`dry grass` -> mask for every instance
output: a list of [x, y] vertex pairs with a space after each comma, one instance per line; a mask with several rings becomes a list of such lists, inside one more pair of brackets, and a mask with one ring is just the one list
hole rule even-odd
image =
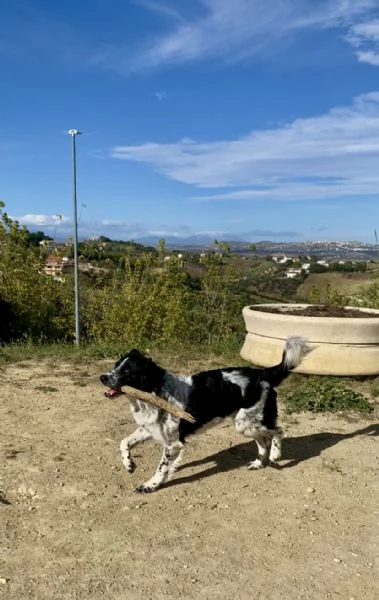
[[312, 288], [316, 286], [320, 295], [320, 301], [323, 302], [327, 300], [327, 293], [329, 285], [331, 291], [336, 290], [344, 294], [353, 294], [359, 292], [360, 289], [370, 286], [375, 279], [375, 274], [371, 272], [363, 273], [331, 273], [313, 273], [309, 275], [304, 283], [299, 286], [297, 293], [298, 298], [309, 300]]

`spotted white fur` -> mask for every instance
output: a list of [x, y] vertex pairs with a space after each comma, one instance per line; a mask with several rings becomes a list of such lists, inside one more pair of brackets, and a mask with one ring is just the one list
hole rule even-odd
[[242, 395], [244, 395], [249, 382], [249, 379], [240, 373], [236, 370], [236, 371], [227, 372], [223, 371], [221, 372], [222, 374], [223, 379], [232, 383], [240, 387]]

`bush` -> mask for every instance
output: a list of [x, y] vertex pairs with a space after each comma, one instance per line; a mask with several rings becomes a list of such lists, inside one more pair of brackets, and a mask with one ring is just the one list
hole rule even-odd
[[375, 309], [379, 309], [379, 282], [377, 281], [371, 285], [365, 288], [362, 288], [358, 293], [351, 296], [349, 303], [354, 306], [370, 308]]
[[347, 386], [343, 381], [333, 378], [313, 377], [299, 380], [295, 390], [288, 393], [286, 397], [286, 411], [289, 413], [309, 411], [314, 412], [327, 412], [354, 411], [362, 413], [372, 413], [373, 407], [362, 394], [356, 392]]
[[[109, 344], [122, 343], [131, 345], [156, 343], [165, 344], [177, 342], [215, 344], [243, 334], [243, 321], [241, 315], [245, 294], [234, 290], [239, 281], [237, 264], [229, 254], [229, 249], [218, 244], [216, 251], [203, 255], [195, 283], [185, 268], [183, 256], [171, 254], [167, 258], [163, 240], [158, 251], [142, 251], [141, 245], [133, 244], [117, 247], [117, 266], [114, 262], [101, 272], [80, 270], [80, 309], [82, 341]], [[7, 311], [7, 326], [0, 330], [0, 341], [59, 341], [72, 340], [74, 335], [74, 287], [72, 274], [67, 274], [58, 280], [44, 274], [44, 251], [30, 243], [30, 233], [5, 213], [3, 203], [0, 207], [0, 295], [3, 311]], [[83, 248], [94, 255], [98, 245], [86, 244]]]
[[72, 326], [73, 302], [68, 289], [44, 274], [43, 269], [44, 261], [39, 249], [30, 245], [28, 231], [13, 220], [3, 211], [4, 204], [0, 202], [0, 300], [7, 309], [9, 319], [6, 330], [2, 332], [2, 340], [29, 338], [40, 340], [66, 339], [70, 337]]

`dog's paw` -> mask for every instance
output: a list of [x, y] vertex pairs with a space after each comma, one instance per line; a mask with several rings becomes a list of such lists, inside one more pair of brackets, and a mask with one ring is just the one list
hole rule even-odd
[[269, 463], [273, 466], [277, 466], [278, 461], [281, 459], [281, 453], [275, 449], [274, 450], [270, 452], [269, 459]]
[[128, 473], [130, 473], [130, 474], [134, 472], [137, 466], [135, 462], [134, 461], [130, 461], [124, 465]]
[[250, 470], [253, 470], [262, 469], [264, 466], [263, 462], [259, 459], [255, 459], [255, 460], [250, 462], [247, 467], [249, 471]]
[[146, 494], [154, 492], [156, 488], [142, 484], [136, 488], [135, 487], [135, 492], [141, 494]]
[[273, 464], [278, 462], [281, 458], [281, 453], [277, 450], [274, 448], [270, 453], [269, 458], [269, 462]]

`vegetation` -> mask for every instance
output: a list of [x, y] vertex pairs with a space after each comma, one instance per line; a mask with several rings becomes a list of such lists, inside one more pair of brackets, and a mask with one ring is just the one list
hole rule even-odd
[[310, 264], [310, 273], [318, 273], [335, 272], [350, 273], [359, 272], [364, 273], [367, 269], [367, 263], [360, 261], [350, 261], [332, 262], [327, 265], [319, 264], [316, 260], [312, 260]]
[[[217, 243], [215, 250], [203, 255], [197, 276], [191, 277], [181, 255], [167, 254], [163, 240], [158, 251], [132, 242], [124, 244], [116, 241], [111, 249], [107, 240], [97, 240], [81, 245], [81, 258], [91, 256], [100, 269], [81, 270], [81, 325], [83, 341], [90, 343], [136, 345], [167, 344], [179, 341], [190, 344], [213, 344], [243, 336], [241, 310], [247, 299], [247, 292], [233, 290], [238, 276], [238, 266], [227, 250]], [[3, 312], [7, 311], [7, 318], [0, 334], [2, 341], [62, 342], [73, 340], [74, 325], [73, 286], [72, 273], [65, 273], [64, 277], [53, 278], [44, 273], [46, 250], [30, 243], [30, 233], [7, 215], [2, 204], [0, 208], [0, 296]]]
[[289, 413], [309, 411], [312, 412], [329, 412], [352, 411], [369, 414], [373, 411], [373, 405], [360, 393], [353, 390], [345, 383], [338, 378], [326, 377], [313, 377], [296, 378], [298, 379], [296, 387], [285, 396], [286, 410]]
[[[84, 356], [114, 356], [132, 346], [153, 350], [155, 355], [164, 359], [180, 356], [189, 365], [194, 363], [193, 357], [199, 354], [211, 364], [218, 364], [214, 357], [221, 356], [225, 362], [236, 362], [245, 332], [241, 313], [243, 306], [256, 302], [295, 300], [300, 280], [286, 279], [285, 265], [277, 265], [268, 257], [259, 260], [252, 246], [250, 256], [231, 255], [229, 246], [216, 241], [213, 249], [200, 255], [168, 252], [162, 239], [158, 249], [143, 246], [135, 242], [114, 241], [104, 237], [97, 240], [89, 240], [80, 244], [81, 330], [83, 345], [75, 354], [79, 361]], [[61, 256], [72, 257], [72, 244], [58, 245], [42, 232], [31, 233], [7, 215], [4, 204], [0, 203], [0, 338], [2, 358], [52, 355], [56, 357], [72, 355], [74, 331], [74, 297], [73, 273], [69, 270], [57, 279], [45, 274], [44, 268], [47, 255], [53, 252]], [[287, 398], [288, 410], [332, 411], [352, 409], [369, 413], [373, 408], [362, 396], [337, 379], [303, 378]], [[379, 283], [375, 283], [350, 297], [327, 286], [327, 303], [352, 305], [379, 308]], [[316, 303], [320, 301], [318, 289], [313, 287], [310, 298]], [[377, 382], [373, 387], [373, 395], [379, 395]], [[40, 244], [45, 239], [52, 244]]]
[[38, 248], [30, 243], [30, 234], [25, 228], [21, 228], [17, 222], [10, 219], [8, 215], [3, 211], [4, 205], [0, 202], [0, 304], [5, 318], [1, 319], [0, 338], [4, 341], [30, 339], [37, 341], [57, 339], [65, 340], [70, 338], [73, 325], [72, 318], [73, 305], [71, 292], [67, 286], [63, 286], [43, 273], [43, 258]]

